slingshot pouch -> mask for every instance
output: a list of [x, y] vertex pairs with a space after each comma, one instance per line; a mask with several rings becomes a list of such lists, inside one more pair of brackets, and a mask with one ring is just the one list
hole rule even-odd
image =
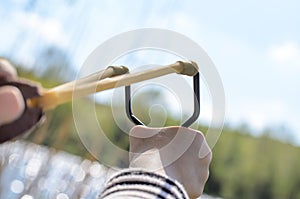
[[11, 123], [5, 124], [0, 126], [0, 143], [7, 141], [25, 133], [34, 128], [41, 120], [43, 116], [43, 112], [41, 108], [35, 107], [28, 107], [26, 104], [26, 100], [29, 98], [36, 97], [40, 95], [38, 89], [38, 87], [29, 82], [21, 80], [19, 81], [7, 81], [4, 79], [0, 78], [0, 87], [8, 85], [17, 87], [21, 92], [23, 96], [25, 103], [25, 108], [23, 113], [18, 119]]

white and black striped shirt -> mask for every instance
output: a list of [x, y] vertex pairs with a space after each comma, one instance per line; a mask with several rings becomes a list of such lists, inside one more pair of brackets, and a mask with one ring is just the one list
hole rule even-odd
[[104, 188], [99, 198], [102, 199], [115, 199], [119, 198], [126, 199], [138, 199], [136, 198], [152, 199], [156, 198], [161, 199], [187, 199], [189, 198], [187, 194], [182, 185], [178, 182], [166, 176], [143, 170], [137, 169], [126, 169], [116, 174], [109, 179]]

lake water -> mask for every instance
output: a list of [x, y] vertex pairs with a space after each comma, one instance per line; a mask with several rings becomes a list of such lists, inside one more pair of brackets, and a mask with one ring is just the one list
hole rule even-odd
[[[102, 188], [108, 175], [112, 173], [108, 169], [97, 162], [93, 162], [89, 160], [85, 160], [77, 156], [72, 155], [68, 153], [47, 148], [47, 147], [34, 144], [22, 141], [18, 141], [14, 142], [8, 142], [0, 145], [0, 199], [72, 199], [76, 198], [85, 199], [92, 199], [96, 198], [102, 190]], [[203, 195], [201, 199], [213, 199], [213, 197]]]

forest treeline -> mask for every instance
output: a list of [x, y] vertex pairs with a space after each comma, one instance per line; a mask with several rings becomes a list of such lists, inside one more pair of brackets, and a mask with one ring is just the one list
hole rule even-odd
[[[213, 149], [213, 160], [210, 169], [210, 176], [205, 188], [206, 193], [230, 199], [240, 198], [247, 199], [295, 199], [300, 198], [300, 148], [271, 138], [267, 135], [263, 135], [254, 137], [248, 132], [244, 132], [242, 128], [233, 128], [225, 127], [217, 143]], [[47, 118], [44, 123], [27, 137], [26, 139], [33, 142], [69, 152], [90, 159], [96, 159], [93, 155], [89, 153], [81, 142], [77, 133], [72, 114], [72, 105], [68, 103], [46, 113]], [[106, 105], [96, 104], [95, 107], [97, 118], [102, 121], [102, 128], [106, 129], [107, 135], [112, 142], [124, 149], [128, 149], [128, 137], [126, 133], [122, 132], [114, 122], [113, 116], [110, 107]], [[50, 79], [45, 76], [39, 78], [30, 72], [23, 71], [19, 69], [20, 76], [41, 82], [43, 86], [50, 87], [61, 83]], [[126, 157], [116, 154], [105, 153], [106, 158], [112, 158], [118, 164], [123, 164]], [[86, 130], [89, 135], [97, 136], [97, 128], [91, 125], [88, 117], [85, 122], [88, 127]], [[106, 147], [104, 143], [100, 143], [94, 146], [94, 151], [106, 151]], [[168, 117], [167, 124], [173, 125], [177, 122], [173, 119]], [[85, 115], [85, 110], [84, 103], [79, 110]], [[144, 101], [137, 105], [142, 108], [145, 102]], [[199, 129], [205, 129], [204, 125]]]

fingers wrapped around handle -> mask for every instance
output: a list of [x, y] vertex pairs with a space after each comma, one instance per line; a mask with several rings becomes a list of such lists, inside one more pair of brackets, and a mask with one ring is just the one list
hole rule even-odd
[[0, 126], [0, 143], [2, 143], [6, 141], [14, 138], [27, 132], [35, 127], [41, 120], [43, 116], [43, 112], [41, 108], [37, 107], [28, 107], [26, 101], [30, 98], [35, 97], [40, 95], [39, 90], [36, 84], [33, 84], [29, 82], [23, 81], [7, 81], [7, 80], [3, 78], [4, 79], [0, 79], [0, 86], [11, 86], [15, 87], [20, 90], [21, 93], [23, 97], [25, 106], [24, 111], [20, 117], [14, 121], [10, 123], [4, 124]]

